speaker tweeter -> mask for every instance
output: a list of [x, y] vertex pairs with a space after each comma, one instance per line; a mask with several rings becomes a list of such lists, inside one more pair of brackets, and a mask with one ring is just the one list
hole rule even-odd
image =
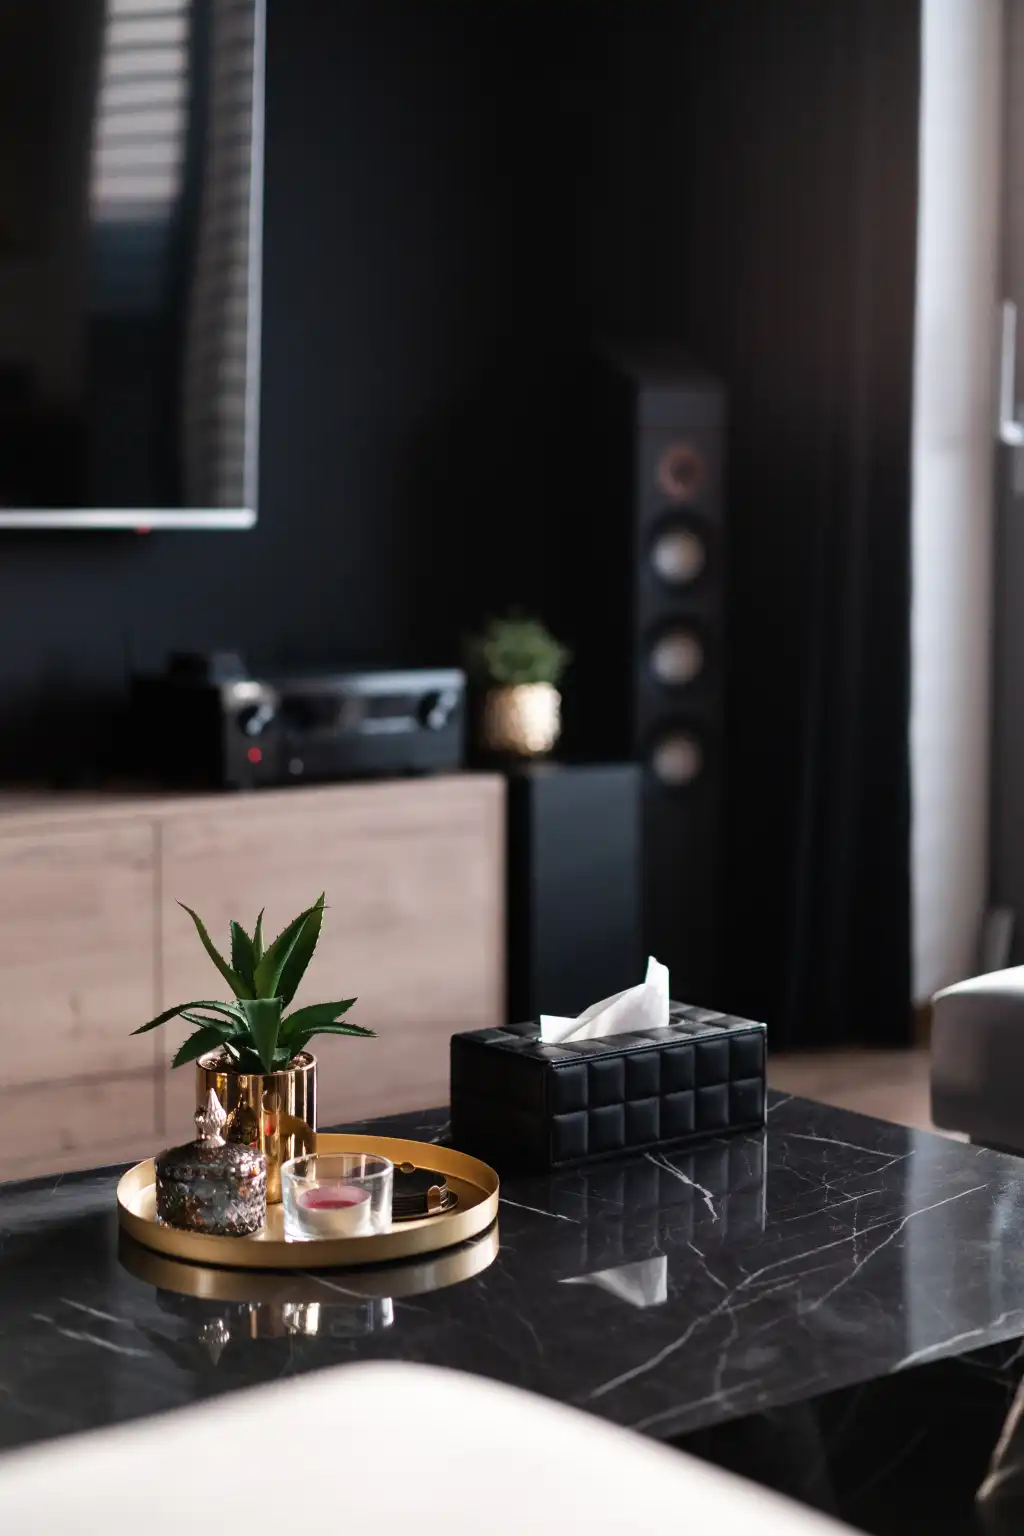
[[664, 521], [656, 530], [650, 545], [649, 556], [652, 569], [661, 582], [671, 588], [685, 588], [695, 583], [705, 571], [708, 555], [706, 540], [696, 528], [674, 517]]
[[692, 503], [704, 486], [706, 478], [706, 468], [704, 458], [694, 445], [688, 442], [672, 442], [660, 455], [657, 468], [657, 480], [659, 488], [669, 501], [677, 505]]

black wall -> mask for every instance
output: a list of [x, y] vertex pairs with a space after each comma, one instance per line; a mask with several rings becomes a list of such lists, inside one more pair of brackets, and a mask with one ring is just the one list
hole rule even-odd
[[0, 773], [80, 775], [105, 767], [128, 664], [155, 665], [168, 648], [240, 644], [255, 660], [452, 659], [480, 573], [494, 570], [496, 597], [517, 592], [516, 566], [533, 564], [520, 531], [542, 476], [530, 469], [535, 362], [526, 337], [555, 331], [557, 252], [568, 275], [573, 247], [562, 235], [572, 207], [555, 208], [531, 182], [530, 122], [523, 114], [515, 52], [526, 40], [483, 7], [270, 0], [267, 102], [265, 281], [260, 521], [252, 534], [0, 535]]

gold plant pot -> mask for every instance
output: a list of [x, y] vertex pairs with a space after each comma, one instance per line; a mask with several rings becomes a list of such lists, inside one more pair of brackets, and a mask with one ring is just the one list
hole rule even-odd
[[315, 1057], [306, 1051], [299, 1054], [288, 1068], [269, 1074], [245, 1074], [228, 1065], [217, 1051], [197, 1060], [196, 1085], [197, 1107], [205, 1103], [210, 1088], [215, 1091], [229, 1117], [224, 1132], [226, 1140], [260, 1148], [267, 1161], [267, 1202], [274, 1203], [281, 1201], [280, 1163], [316, 1149], [317, 1109], [317, 1070]]
[[561, 697], [559, 691], [550, 683], [531, 683], [493, 688], [484, 697], [481, 724], [482, 743], [486, 749], [494, 754], [527, 757], [541, 756], [551, 751], [557, 742], [561, 728]]

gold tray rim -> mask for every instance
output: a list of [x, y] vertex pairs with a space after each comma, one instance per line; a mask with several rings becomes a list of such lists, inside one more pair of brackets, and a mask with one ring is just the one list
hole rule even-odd
[[116, 1187], [119, 1226], [144, 1247], [170, 1257], [222, 1268], [267, 1270], [349, 1268], [424, 1255], [453, 1247], [486, 1231], [497, 1217], [500, 1185], [497, 1173], [481, 1160], [435, 1143], [361, 1133], [324, 1133], [317, 1134], [318, 1152], [376, 1152], [396, 1163], [407, 1160], [436, 1170], [477, 1192], [474, 1200], [471, 1193], [451, 1212], [396, 1224], [388, 1232], [367, 1236], [297, 1241], [255, 1235], [251, 1237], [227, 1237], [172, 1229], [138, 1213], [133, 1201], [155, 1182], [154, 1159], [145, 1159], [123, 1174]]
[[375, 1266], [351, 1266], [345, 1270], [260, 1270], [218, 1267], [172, 1258], [139, 1244], [124, 1231], [119, 1234], [118, 1259], [123, 1269], [137, 1280], [180, 1296], [204, 1301], [256, 1305], [289, 1303], [354, 1304], [386, 1298], [401, 1300], [430, 1295], [473, 1278], [491, 1266], [500, 1251], [499, 1222], [495, 1222], [482, 1235], [449, 1249]]

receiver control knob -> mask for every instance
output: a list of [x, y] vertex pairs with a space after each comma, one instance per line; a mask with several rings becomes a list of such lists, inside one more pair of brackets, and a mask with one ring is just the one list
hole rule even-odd
[[421, 724], [431, 730], [440, 730], [447, 724], [459, 702], [459, 693], [455, 690], [450, 689], [437, 692], [428, 692], [420, 702], [418, 713]]
[[254, 739], [260, 737], [276, 716], [274, 706], [268, 701], [264, 700], [240, 711], [237, 717], [240, 730], [248, 737]]

